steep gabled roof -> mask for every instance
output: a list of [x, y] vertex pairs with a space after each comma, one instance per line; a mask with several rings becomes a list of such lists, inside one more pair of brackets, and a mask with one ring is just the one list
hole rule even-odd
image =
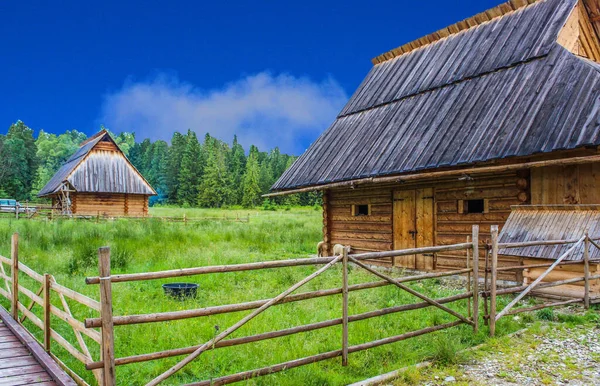
[[364, 178], [409, 173], [449, 166], [458, 166], [516, 156], [522, 156], [600, 144], [600, 72], [597, 64], [572, 54], [556, 42], [559, 33], [577, 4], [577, 0], [542, 0], [375, 65], [334, 122], [282, 176], [273, 186], [272, 190], [285, 190]]
[[[156, 195], [155, 191], [145, 179], [129, 161], [107, 131], [103, 130], [82, 143], [80, 147], [57, 172], [38, 194], [39, 197], [51, 195], [59, 191], [62, 185], [67, 182], [78, 192], [99, 193], [121, 193], [151, 195]], [[100, 142], [111, 142], [117, 151], [110, 151], [95, 149]]]

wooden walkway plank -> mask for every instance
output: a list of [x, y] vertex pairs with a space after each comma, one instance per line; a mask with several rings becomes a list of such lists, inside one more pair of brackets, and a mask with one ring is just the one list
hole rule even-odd
[[25, 374], [33, 374], [41, 372], [45, 372], [44, 368], [40, 365], [38, 363], [24, 366], [15, 367], [4, 369], [0, 369], [0, 380], [3, 378], [13, 376]]
[[42, 347], [4, 308], [0, 306], [0, 386], [17, 386], [26, 385], [49, 386], [76, 386], [75, 382], [67, 375]]
[[14, 386], [29, 385], [37, 383], [44, 382], [53, 381], [52, 377], [47, 373], [46, 371], [32, 374], [25, 374], [3, 378], [0, 378], [0, 386]]

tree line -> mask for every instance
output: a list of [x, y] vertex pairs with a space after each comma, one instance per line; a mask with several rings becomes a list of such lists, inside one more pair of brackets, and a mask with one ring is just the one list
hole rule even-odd
[[[231, 145], [208, 134], [200, 141], [192, 129], [185, 133], [175, 132], [170, 144], [163, 140], [152, 141], [148, 139], [138, 142], [133, 133], [110, 134], [131, 162], [157, 191], [158, 196], [151, 199], [151, 203], [161, 203], [195, 207], [213, 207], [234, 206], [255, 207], [259, 205], [269, 206], [274, 204], [293, 205], [314, 205], [321, 199], [317, 193], [306, 193], [281, 197], [266, 201], [261, 197], [294, 161], [296, 156], [281, 153], [277, 147], [268, 152], [260, 151], [254, 144], [246, 151], [234, 136]], [[0, 135], [0, 182], [0, 198], [14, 198], [21, 201], [33, 199], [56, 172], [77, 149], [88, 136], [76, 130], [69, 130], [59, 135], [40, 131], [36, 139], [33, 130], [20, 121], [12, 124], [5, 135]]]

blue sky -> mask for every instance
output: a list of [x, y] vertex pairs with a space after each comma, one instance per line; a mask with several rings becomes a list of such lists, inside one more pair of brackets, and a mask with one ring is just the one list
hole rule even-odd
[[245, 146], [253, 143], [264, 149], [280, 146], [284, 151], [299, 154], [327, 127], [371, 67], [372, 57], [498, 4], [500, 0], [360, 1], [229, 1], [225, 2], [132, 0], [91, 2], [30, 0], [26, 1], [0, 1], [0, 52], [4, 53], [0, 65], [0, 133], [19, 118], [34, 129], [58, 133], [73, 128], [92, 135], [102, 123], [115, 132], [134, 131], [137, 138], [169, 139], [174, 131], [195, 130], [201, 137], [206, 131], [228, 142], [235, 132]]

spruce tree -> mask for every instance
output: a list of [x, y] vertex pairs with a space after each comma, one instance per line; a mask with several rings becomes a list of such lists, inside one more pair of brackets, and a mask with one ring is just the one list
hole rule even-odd
[[242, 205], [245, 207], [253, 207], [258, 205], [261, 201], [260, 176], [260, 168], [258, 160], [258, 150], [255, 146], [251, 146], [250, 153], [247, 160], [243, 183], [243, 192]]
[[183, 205], [194, 206], [197, 204], [198, 190], [202, 173], [202, 160], [201, 147], [195, 132], [189, 129], [186, 136], [186, 142], [181, 161], [181, 167], [179, 177], [178, 202]]

